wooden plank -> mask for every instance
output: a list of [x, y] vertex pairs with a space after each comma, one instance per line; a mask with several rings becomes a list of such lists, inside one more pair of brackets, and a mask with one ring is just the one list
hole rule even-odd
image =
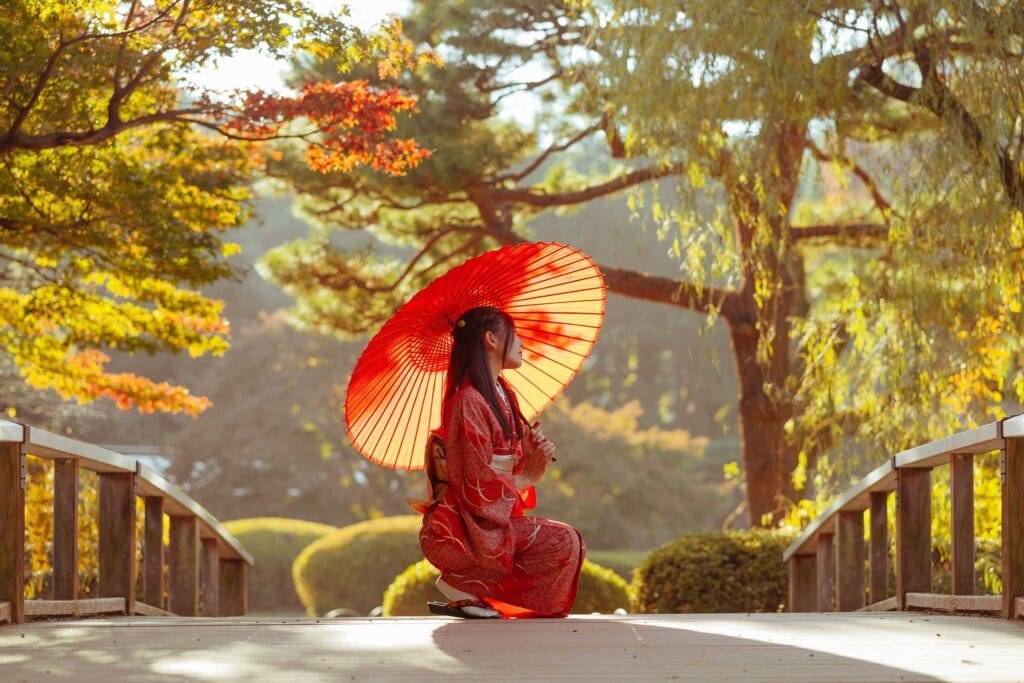
[[145, 496], [162, 496], [165, 500], [165, 513], [171, 516], [196, 516], [200, 522], [200, 538], [218, 538], [221, 557], [242, 559], [250, 565], [254, 562], [250, 553], [201, 505], [192, 499], [175, 485], [146, 466], [139, 463], [137, 469], [139, 494]]
[[136, 517], [134, 473], [99, 473], [99, 597], [121, 597], [125, 598], [127, 613], [131, 613], [135, 594], [136, 572]]
[[1015, 599], [1024, 596], [1024, 438], [1012, 438], [1006, 440], [1001, 459], [1002, 497], [1002, 557], [1003, 617], [1013, 618]]
[[889, 566], [888, 543], [887, 506], [888, 492], [871, 492], [870, 497], [870, 545], [869, 549], [870, 575], [870, 599], [872, 603], [878, 603], [888, 598], [888, 576]]
[[144, 616], [169, 617], [175, 617], [173, 613], [151, 605], [141, 601], [136, 600], [134, 607], [134, 614]]
[[788, 559], [789, 573], [789, 591], [788, 608], [790, 612], [815, 612], [817, 608], [816, 557], [808, 555], [796, 555]]
[[869, 506], [870, 494], [874, 492], [886, 492], [895, 490], [896, 478], [891, 459], [888, 459], [882, 464], [837, 498], [830, 506], [811, 522], [798, 537], [784, 552], [784, 561], [795, 555], [813, 555], [816, 542], [818, 533], [835, 533], [835, 518], [840, 510], [866, 510]]
[[1019, 597], [1015, 599], [1015, 617], [1019, 619], [1024, 619], [1024, 598]]
[[145, 510], [143, 552], [143, 588], [144, 602], [162, 609], [164, 598], [164, 570], [163, 521], [163, 507], [164, 499], [159, 496], [146, 496], [144, 500]]
[[907, 608], [916, 608], [934, 610], [943, 610], [953, 612], [986, 612], [999, 613], [1002, 609], [1002, 595], [970, 595], [966, 596], [929, 593], [919, 593], [913, 592], [907, 594], [906, 601]]
[[199, 612], [199, 526], [197, 518], [193, 516], [171, 516], [170, 524], [168, 610], [179, 616], [197, 616]]
[[220, 586], [219, 575], [219, 559], [217, 539], [203, 538], [201, 542], [200, 600], [201, 612], [203, 616], [214, 617], [219, 616], [218, 595]]
[[25, 604], [25, 612], [27, 617], [79, 617], [106, 614], [126, 614], [124, 597], [107, 597], [105, 598], [98, 598], [74, 600], [28, 600]]
[[864, 532], [864, 511], [844, 511], [839, 512], [836, 538], [836, 583], [838, 610], [842, 612], [858, 610], [865, 605], [865, 555]]
[[867, 605], [856, 611], [861, 612], [879, 612], [894, 611], [898, 609], [898, 599], [894, 596]]
[[19, 444], [23, 443], [25, 436], [25, 427], [19, 423], [8, 420], [4, 418], [0, 418], [0, 443], [15, 443]]
[[59, 459], [72, 457], [80, 459], [82, 468], [102, 473], [135, 473], [138, 464], [135, 459], [105, 448], [56, 434], [34, 427], [26, 427], [26, 437], [24, 445], [24, 453], [44, 458]]
[[894, 465], [897, 469], [906, 468], [922, 468], [929, 469], [948, 463], [948, 456], [955, 453], [979, 454], [997, 450], [1003, 446], [1002, 423], [997, 421], [910, 449], [894, 455]]
[[1020, 682], [1024, 631], [1021, 624], [969, 616], [886, 613], [844, 613], [824, 615], [756, 613], [752, 614], [672, 614], [465, 622], [446, 618], [313, 620], [309, 619], [198, 619], [123, 617], [75, 622], [36, 622], [17, 629], [0, 629], [4, 658], [2, 677], [14, 681], [282, 680], [289, 681], [409, 681], [437, 683], [496, 681], [644, 681], [678, 679], [697, 681], [835, 682]]
[[10, 621], [20, 623], [23, 619], [25, 580], [24, 572], [25, 552], [25, 457], [21, 452], [20, 443], [3, 441], [0, 445], [0, 601], [10, 602]]
[[249, 565], [243, 561], [231, 559], [221, 559], [220, 564], [220, 595], [219, 602], [220, 616], [244, 616], [248, 611], [248, 571]]
[[12, 604], [8, 601], [2, 601], [0, 604], [0, 624], [5, 623], [10, 623], [12, 620]]
[[952, 583], [951, 592], [955, 595], [975, 595], [975, 544], [974, 521], [974, 487], [973, 456], [969, 454], [952, 454], [950, 458], [951, 520], [951, 575]]
[[52, 598], [56, 600], [75, 600], [78, 596], [78, 582], [79, 558], [77, 542], [78, 531], [79, 460], [71, 458], [54, 460], [53, 535], [53, 575]]
[[896, 530], [896, 555], [897, 595], [902, 610], [906, 608], [905, 595], [911, 592], [925, 593], [931, 590], [931, 540], [930, 536], [931, 522], [930, 488], [931, 474], [930, 469], [902, 469], [897, 471]]
[[1004, 439], [1013, 438], [1019, 438], [1024, 437], [1024, 414], [1007, 418], [1002, 421], [1002, 429], [1001, 433]]
[[835, 564], [833, 534], [821, 534], [818, 538], [818, 549], [816, 555], [817, 599], [817, 612], [830, 612], [835, 610]]

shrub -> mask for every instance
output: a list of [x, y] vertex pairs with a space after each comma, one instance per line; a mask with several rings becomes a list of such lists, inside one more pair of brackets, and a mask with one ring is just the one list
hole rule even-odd
[[418, 537], [422, 517], [418, 515], [405, 515], [367, 521], [344, 527], [324, 536], [307, 547], [296, 558], [292, 570], [296, 590], [309, 615], [317, 616], [337, 608], [349, 608], [366, 615], [380, 603], [382, 594], [396, 575], [406, 567], [422, 558]]
[[[383, 615], [388, 616], [416, 616], [428, 614], [426, 604], [430, 600], [448, 601], [436, 588], [435, 582], [440, 573], [426, 559], [410, 566], [395, 578], [384, 594], [383, 603]], [[619, 608], [625, 608], [629, 605], [628, 584], [614, 572], [586, 560], [582, 569], [579, 590], [572, 612], [578, 614], [595, 612], [610, 613]]]
[[618, 609], [628, 609], [630, 601], [629, 584], [611, 569], [607, 568], [586, 560], [583, 565], [581, 575], [579, 588], [572, 612], [578, 614], [588, 614], [594, 612], [611, 613]]
[[263, 517], [225, 521], [224, 526], [253, 556], [255, 563], [249, 574], [249, 610], [256, 612], [301, 612], [303, 607], [292, 581], [292, 565], [299, 553], [307, 546], [329, 533], [337, 530], [334, 526], [301, 520], [275, 517]]
[[774, 612], [784, 605], [787, 596], [788, 580], [787, 568], [782, 558], [783, 552], [793, 539], [793, 535], [763, 530], [715, 532], [683, 536], [652, 551], [635, 572], [632, 611], [640, 613], [717, 612]]

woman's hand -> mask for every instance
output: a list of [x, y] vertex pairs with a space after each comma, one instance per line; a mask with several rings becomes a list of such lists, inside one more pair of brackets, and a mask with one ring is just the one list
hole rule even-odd
[[523, 443], [523, 456], [516, 469], [515, 479], [516, 487], [521, 490], [533, 485], [543, 477], [550, 462], [555, 458], [555, 446], [540, 430], [539, 423], [535, 423], [528, 432]]

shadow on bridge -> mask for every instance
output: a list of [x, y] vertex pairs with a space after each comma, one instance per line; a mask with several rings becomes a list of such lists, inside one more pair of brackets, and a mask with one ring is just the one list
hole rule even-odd
[[1019, 680], [1024, 642], [1024, 626], [1001, 620], [907, 614], [756, 614], [748, 615], [641, 615], [625, 617], [576, 617], [564, 620], [457, 621], [429, 618], [307, 620], [121, 618], [75, 622], [43, 622], [0, 627], [0, 667], [5, 681], [68, 680], [82, 681], [253, 680], [400, 680], [404, 681], [606, 679], [816, 681], [824, 679], [854, 681]]

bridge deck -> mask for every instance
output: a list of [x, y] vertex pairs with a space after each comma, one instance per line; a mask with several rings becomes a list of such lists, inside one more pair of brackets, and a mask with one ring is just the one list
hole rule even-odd
[[0, 676], [5, 682], [49, 680], [100, 681], [232, 680], [285, 681], [389, 680], [414, 681], [596, 679], [617, 680], [656, 680], [868, 681], [1024, 681], [1024, 623], [991, 618], [900, 613], [805, 614], [580, 616], [564, 620], [470, 621], [436, 618], [308, 620], [143, 618], [139, 617], [33, 623], [0, 627]]

